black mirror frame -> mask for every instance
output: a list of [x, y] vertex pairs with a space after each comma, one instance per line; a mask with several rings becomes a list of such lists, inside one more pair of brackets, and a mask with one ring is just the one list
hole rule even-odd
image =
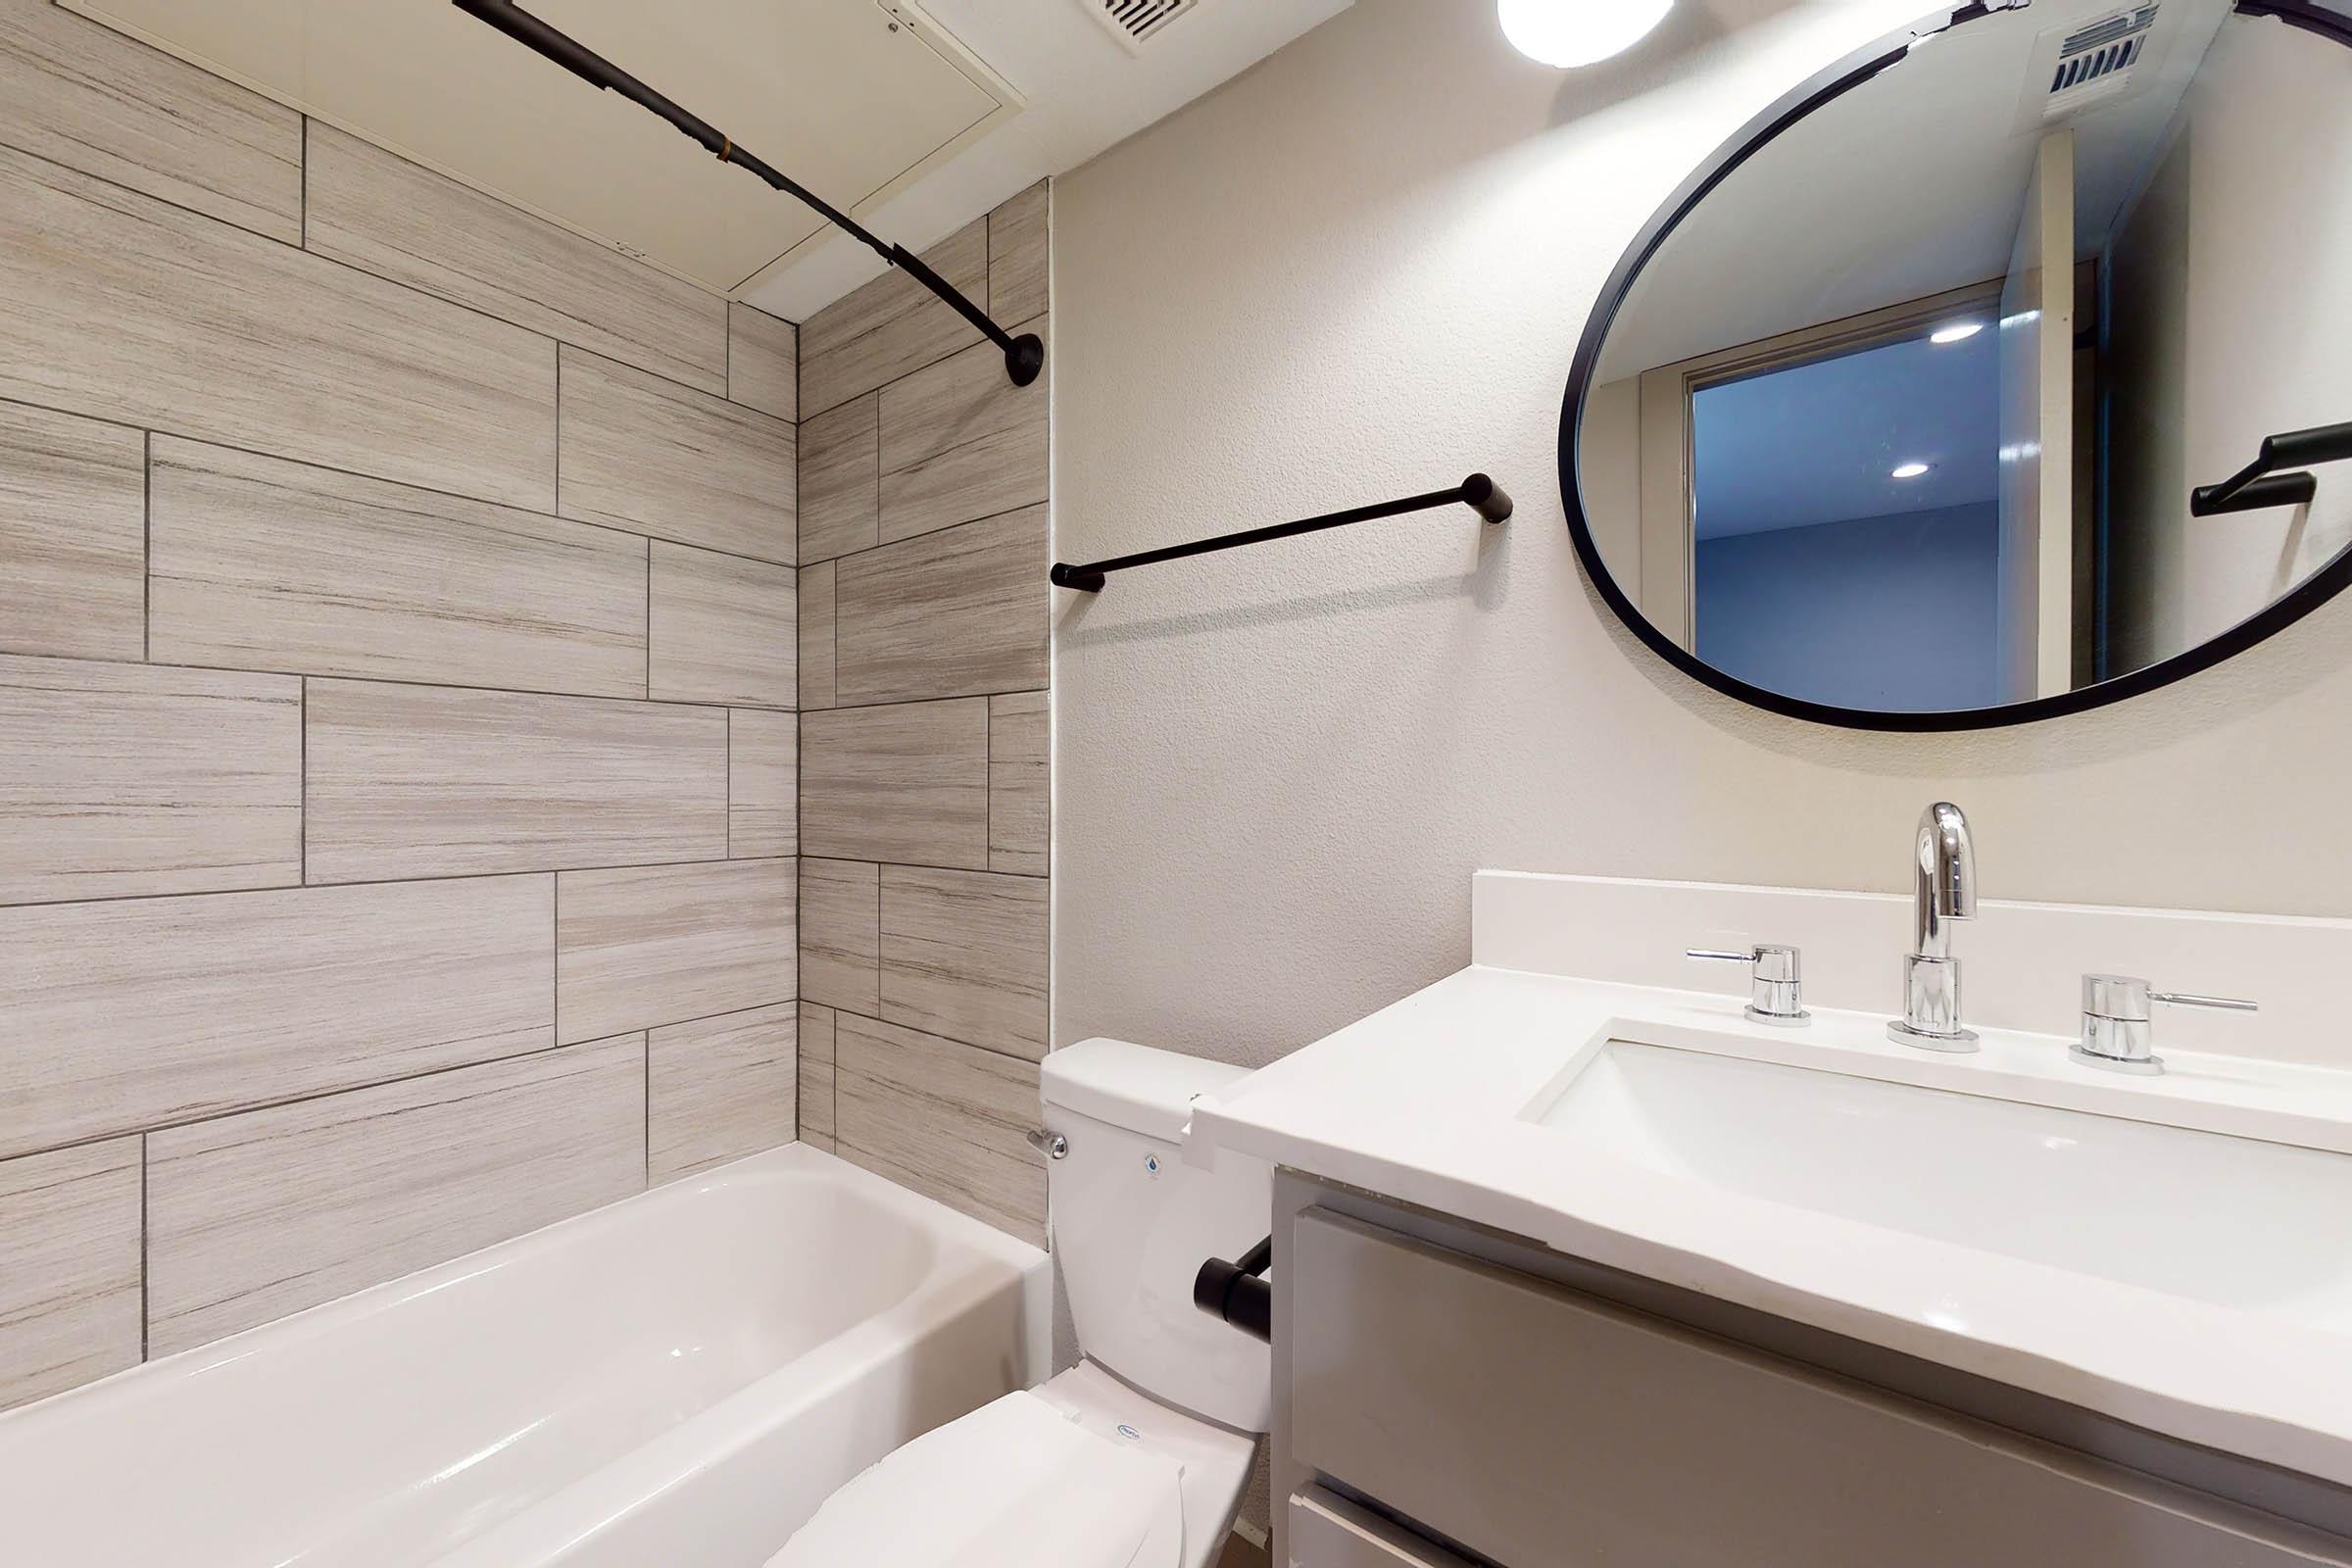
[[[1603, 560], [1583, 504], [1578, 438], [1582, 412], [1604, 341], [1636, 278], [1684, 220], [1727, 177], [1792, 125], [1906, 57], [1913, 42], [2002, 11], [1973, 2], [1934, 14], [1850, 55], [1800, 84], [1744, 126], [1692, 172], [1642, 229], [1606, 281], [1579, 342], [1565, 390], [1559, 439], [1559, 467], [1563, 508], [1583, 572], [1618, 618], [1665, 662], [1728, 697], [1787, 716], [1848, 729], [1916, 733], [1990, 729], [2050, 719], [2113, 704], [2164, 687], [2231, 658], [2310, 614], [2352, 583], [2352, 546], [2347, 546], [2278, 600], [2193, 648], [2116, 677], [2059, 695], [1991, 708], [1908, 712], [1855, 709], [1814, 703], [1752, 685], [1707, 664], [1658, 630], [1620, 588]], [[2236, 15], [2271, 17], [2352, 49], [2352, 16], [2323, 11], [2307, 0], [2236, 0]]]

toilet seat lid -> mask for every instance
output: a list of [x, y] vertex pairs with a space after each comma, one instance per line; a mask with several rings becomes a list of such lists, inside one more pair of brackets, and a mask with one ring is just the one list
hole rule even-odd
[[1014, 1393], [903, 1446], [838, 1490], [769, 1563], [767, 1568], [1178, 1568], [1183, 1544], [1182, 1467], [1171, 1459], [1107, 1441], [1032, 1393]]

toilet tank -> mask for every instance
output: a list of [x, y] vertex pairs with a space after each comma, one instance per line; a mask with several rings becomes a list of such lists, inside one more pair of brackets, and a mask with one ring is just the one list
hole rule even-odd
[[1040, 1067], [1046, 1127], [1067, 1139], [1067, 1154], [1049, 1163], [1053, 1246], [1068, 1296], [1079, 1346], [1086, 1355], [1163, 1402], [1237, 1429], [1264, 1433], [1271, 1423], [1270, 1348], [1194, 1306], [1191, 1286], [1201, 1262], [1210, 1257], [1237, 1258], [1268, 1234], [1271, 1221], [1271, 1170], [1262, 1162], [1222, 1153], [1213, 1168], [1187, 1163], [1183, 1150], [1193, 1098], [1225, 1088], [1249, 1074], [1243, 1069], [1114, 1040], [1094, 1039], [1052, 1053]]

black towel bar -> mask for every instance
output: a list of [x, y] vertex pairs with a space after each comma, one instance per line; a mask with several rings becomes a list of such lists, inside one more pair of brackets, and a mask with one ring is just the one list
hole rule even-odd
[[1093, 593], [1101, 591], [1109, 572], [1337, 527], [1457, 504], [1471, 506], [1488, 524], [1504, 522], [1514, 511], [1511, 498], [1485, 473], [1473, 473], [1457, 487], [1083, 564], [1056, 563], [1050, 570], [1050, 580], [1055, 586]]

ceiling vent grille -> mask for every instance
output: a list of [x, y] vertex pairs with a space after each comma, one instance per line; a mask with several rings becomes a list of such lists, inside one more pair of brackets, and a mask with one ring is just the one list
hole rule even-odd
[[1202, 0], [1082, 0], [1089, 10], [1131, 51], [1137, 51], [1182, 17], [1198, 9]]
[[2146, 53], [2160, 6], [2149, 4], [2123, 9], [2065, 36], [2049, 80], [2042, 116], [2046, 122], [2072, 114], [2093, 101], [2101, 101], [2121, 93]]

